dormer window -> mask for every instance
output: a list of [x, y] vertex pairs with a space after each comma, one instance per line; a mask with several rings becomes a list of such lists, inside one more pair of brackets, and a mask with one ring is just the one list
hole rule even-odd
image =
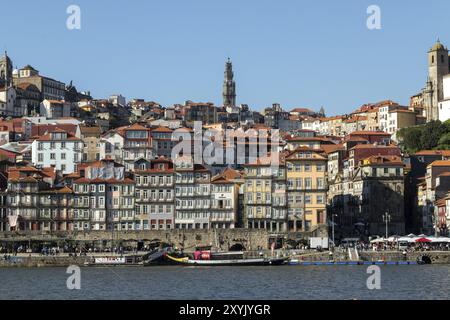
[[67, 133], [65, 132], [53, 132], [52, 135], [52, 140], [66, 140], [67, 138]]

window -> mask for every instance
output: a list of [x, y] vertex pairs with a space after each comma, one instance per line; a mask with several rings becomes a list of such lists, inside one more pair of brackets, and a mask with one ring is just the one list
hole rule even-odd
[[66, 166], [67, 165], [63, 164], [62, 163], [61, 168], [62, 171], [66, 171]]
[[311, 204], [311, 196], [309, 195], [305, 195], [304, 200], [305, 200], [305, 204]]
[[294, 183], [292, 179], [288, 179], [287, 182], [287, 186], [289, 189], [293, 188]]
[[61, 160], [65, 160], [66, 158], [66, 154], [65, 153], [61, 153]]
[[50, 159], [53, 160], [57, 159], [56, 158], [55, 153], [51, 153], [50, 155]]
[[322, 204], [324, 203], [324, 199], [323, 195], [317, 195], [316, 199], [316, 203], [318, 204]]
[[309, 164], [305, 164], [304, 168], [305, 170], [305, 172], [310, 172], [311, 170], [311, 165]]
[[311, 189], [312, 187], [312, 183], [311, 178], [305, 178], [305, 189]]
[[324, 179], [322, 178], [317, 178], [317, 189], [323, 189], [324, 187]]
[[44, 160], [43, 154], [42, 153], [38, 153], [38, 162], [43, 162]]

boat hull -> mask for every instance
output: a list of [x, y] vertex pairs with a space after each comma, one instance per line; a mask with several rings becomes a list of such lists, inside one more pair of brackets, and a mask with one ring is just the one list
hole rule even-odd
[[238, 259], [214, 260], [197, 260], [189, 259], [188, 257], [180, 258], [173, 257], [169, 255], [165, 255], [168, 259], [178, 264], [184, 265], [199, 266], [248, 266], [271, 265], [279, 265], [284, 263], [286, 259], [276, 259], [260, 258]]

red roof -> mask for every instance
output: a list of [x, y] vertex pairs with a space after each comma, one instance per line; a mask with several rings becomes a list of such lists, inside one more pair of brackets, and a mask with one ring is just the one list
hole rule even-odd
[[61, 129], [70, 134], [74, 136], [75, 136], [77, 129], [77, 125], [73, 124], [34, 124], [33, 126], [32, 124], [31, 136], [33, 137], [42, 136], [48, 133], [50, 133], [56, 131], [57, 129]]
[[143, 130], [147, 131], [150, 130], [150, 129], [143, 126], [137, 123], [133, 124], [133, 125], [123, 128], [124, 131]]
[[350, 136], [357, 135], [376, 135], [387, 136], [391, 136], [391, 134], [381, 131], [355, 131], [349, 134]]
[[119, 184], [133, 184], [134, 182], [135, 181], [129, 178], [124, 178], [123, 180], [111, 179], [98, 179], [100, 178], [93, 179], [83, 178], [85, 177], [77, 179], [73, 182], [76, 183], [82, 184], [84, 183], [88, 184], [93, 183], [100, 183]]

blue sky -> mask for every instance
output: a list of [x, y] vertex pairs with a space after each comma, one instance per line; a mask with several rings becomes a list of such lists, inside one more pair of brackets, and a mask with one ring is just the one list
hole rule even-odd
[[[298, 107], [324, 108], [329, 115], [347, 113], [365, 103], [389, 98], [406, 105], [410, 97], [422, 88], [426, 79], [426, 53], [439, 36], [444, 44], [450, 45], [450, 0], [419, 1], [411, 0], [382, 1], [350, 0], [335, 1], [263, 0], [161, 0], [105, 1], [70, 0], [12, 1], [0, 0], [2, 15], [0, 27], [0, 46], [7, 49], [15, 65], [19, 67], [30, 64], [45, 75], [66, 82], [72, 80], [79, 90], [89, 90], [97, 99], [119, 92], [129, 98], [144, 98], [165, 104], [182, 103], [186, 100], [210, 101], [220, 105], [224, 64], [228, 56], [232, 58], [237, 85], [237, 103], [245, 103], [258, 110], [277, 102], [287, 109]], [[380, 5], [382, 30], [371, 30], [366, 28], [367, 7], [372, 4]], [[81, 30], [66, 29], [67, 8], [72, 3], [81, 7]], [[3, 8], [8, 8], [9, 14], [4, 15]]]

